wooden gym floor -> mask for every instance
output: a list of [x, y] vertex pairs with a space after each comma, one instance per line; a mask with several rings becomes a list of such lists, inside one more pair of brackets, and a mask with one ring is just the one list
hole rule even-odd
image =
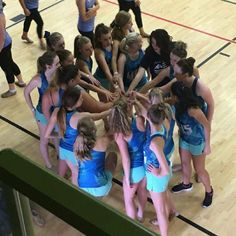
[[[156, 28], [164, 28], [172, 35], [174, 40], [182, 40], [188, 44], [188, 55], [195, 58], [200, 71], [200, 77], [212, 90], [215, 101], [215, 111], [211, 135], [212, 154], [207, 157], [207, 168], [210, 174], [215, 193], [213, 205], [208, 209], [203, 209], [200, 204], [204, 196], [203, 185], [194, 183], [193, 192], [173, 195], [176, 206], [182, 217], [173, 219], [170, 223], [170, 235], [233, 235], [236, 230], [236, 192], [235, 188], [236, 184], [235, 172], [236, 168], [236, 143], [235, 139], [236, 133], [235, 123], [236, 119], [236, 87], [235, 83], [236, 73], [236, 30], [235, 26], [236, 18], [236, 1], [208, 0], [203, 1], [193, 0], [167, 0], [163, 1], [153, 0], [142, 0], [141, 8], [143, 12], [144, 29], [149, 33]], [[38, 134], [37, 126], [24, 100], [23, 90], [18, 88], [16, 96], [6, 99], [0, 98], [0, 149], [11, 147], [21, 152], [36, 162], [43, 165], [39, 152], [39, 141], [33, 136]], [[32, 23], [29, 36], [34, 40], [34, 44], [28, 45], [20, 40], [23, 22], [12, 22], [12, 18], [23, 13], [18, 1], [6, 1], [7, 5], [5, 9], [8, 31], [13, 39], [13, 57], [20, 67], [25, 81], [28, 82], [36, 72], [36, 60], [43, 52], [39, 48], [35, 31], [35, 24]], [[66, 48], [73, 51], [73, 40], [77, 33], [77, 9], [74, 0], [40, 0], [40, 6], [41, 14], [44, 20], [45, 25], [44, 29], [51, 32], [58, 31], [65, 36]], [[71, 236], [80, 234], [72, 228], [46, 211], [42, 210], [42, 214], [47, 220], [46, 226], [42, 229], [35, 226], [36, 235], [64, 235]], [[109, 25], [118, 10], [116, 0], [100, 0], [101, 7], [96, 18], [96, 23], [102, 22]], [[123, 200], [121, 187], [115, 183], [109, 196], [102, 200], [124, 212]], [[154, 216], [153, 206], [148, 202], [144, 224], [154, 230], [148, 220]], [[0, 94], [8, 89], [4, 74], [0, 70]], [[170, 183], [170, 187], [180, 180], [180, 174], [176, 173]], [[119, 165], [116, 176], [121, 181], [121, 166]], [[175, 163], [180, 162], [176, 151], [175, 156]], [[54, 151], [50, 148], [51, 155], [54, 162]], [[33, 97], [36, 104], [37, 98], [36, 92]], [[148, 45], [145, 40], [144, 48]]]

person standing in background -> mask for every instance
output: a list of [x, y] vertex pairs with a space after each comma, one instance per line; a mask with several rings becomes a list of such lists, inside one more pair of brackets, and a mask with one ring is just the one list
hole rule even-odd
[[24, 22], [23, 33], [21, 37], [23, 41], [24, 40], [28, 43], [33, 43], [33, 41], [28, 37], [28, 33], [32, 20], [33, 20], [36, 22], [37, 26], [37, 33], [41, 49], [45, 50], [46, 48], [45, 44], [43, 40], [43, 27], [44, 23], [40, 14], [38, 10], [39, 2], [39, 0], [19, 0], [20, 3], [23, 9], [25, 16], [25, 20]]
[[97, 14], [97, 12], [100, 7], [98, 0], [76, 0], [76, 4], [78, 8], [79, 14], [78, 23], [77, 27], [80, 34], [87, 37], [91, 40], [93, 46], [94, 44], [94, 29], [95, 17]]
[[150, 35], [146, 33], [143, 28], [143, 24], [142, 19], [140, 6], [141, 2], [140, 0], [118, 0], [119, 6], [119, 11], [124, 10], [124, 11], [129, 12], [130, 8], [132, 10], [135, 16], [135, 21], [139, 30], [140, 34], [143, 38], [148, 38], [149, 36]]
[[8, 83], [9, 89], [1, 95], [2, 98], [6, 98], [12, 96], [16, 94], [15, 82], [15, 76], [18, 80], [16, 83], [17, 86], [21, 87], [25, 87], [26, 84], [24, 82], [22, 78], [21, 72], [18, 66], [13, 60], [11, 50], [12, 44], [12, 40], [10, 36], [7, 32], [5, 28], [6, 24], [5, 16], [3, 12], [3, 3], [4, 2], [0, 1], [0, 66], [1, 68], [4, 72]]

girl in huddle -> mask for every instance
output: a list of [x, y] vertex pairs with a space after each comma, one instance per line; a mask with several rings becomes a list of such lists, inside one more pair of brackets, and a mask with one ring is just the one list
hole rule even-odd
[[[78, 86], [80, 82], [80, 74], [77, 66], [73, 65], [69, 65], [59, 68], [56, 73], [55, 81], [51, 87], [46, 91], [43, 97], [42, 106], [42, 111], [48, 121], [53, 111], [56, 107], [61, 107], [62, 103], [62, 97], [66, 89], [71, 88], [77, 85]], [[81, 89], [81, 93], [83, 98], [83, 101], [80, 107], [80, 110], [93, 113], [98, 113], [109, 109], [112, 105], [112, 103], [103, 103], [96, 100], [89, 94], [83, 89]], [[60, 176], [64, 176], [66, 172], [67, 168], [65, 161], [59, 159], [58, 172]]]
[[87, 192], [95, 197], [102, 197], [108, 195], [111, 189], [112, 185], [112, 175], [116, 167], [117, 159], [116, 153], [111, 152], [106, 156], [106, 151], [109, 145], [113, 138], [107, 134], [100, 137], [96, 137], [97, 131], [94, 121], [90, 117], [85, 117], [78, 122], [77, 130], [79, 135], [74, 145], [74, 151], [76, 156], [78, 160], [78, 184], [79, 188]]
[[[174, 145], [173, 134], [175, 122], [174, 117], [174, 106], [169, 106], [167, 103], [165, 106], [165, 111], [168, 116], [165, 120], [164, 124], [168, 130], [164, 147], [164, 153], [166, 158], [170, 164], [170, 169], [172, 175], [172, 154], [174, 150]], [[148, 101], [147, 98], [143, 95], [136, 92], [136, 94], [135, 92], [136, 97], [141, 103], [142, 104], [138, 103], [136, 104], [140, 106], [140, 108], [145, 117], [146, 115], [146, 109], [152, 105], [162, 104], [164, 101], [164, 95], [162, 91], [158, 88], [153, 88], [148, 94]], [[171, 193], [168, 189], [166, 192], [167, 205], [167, 209], [169, 220], [175, 216], [179, 215], [178, 214], [177, 209], [176, 211], [175, 205], [171, 197]], [[148, 121], [146, 123], [146, 142], [145, 147], [146, 147], [150, 144], [151, 132], [150, 125]], [[159, 225], [157, 219], [152, 219], [150, 222], [155, 225]], [[146, 155], [145, 157], [145, 161], [147, 159]]]
[[214, 108], [214, 100], [211, 91], [199, 78], [194, 75], [194, 67], [195, 59], [191, 57], [188, 58], [179, 60], [174, 66], [174, 74], [176, 78], [160, 88], [166, 93], [168, 93], [171, 91], [171, 87], [174, 82], [179, 81], [183, 82], [185, 86], [186, 86], [192, 90], [193, 94], [200, 102], [200, 106], [203, 111], [206, 115], [207, 118], [211, 125], [211, 123], [213, 118]]
[[[25, 100], [37, 122], [39, 130], [40, 138], [40, 152], [42, 156], [46, 166], [48, 169], [52, 169], [53, 166], [49, 160], [48, 147], [48, 141], [45, 137], [45, 133], [47, 125], [47, 119], [44, 115], [42, 109], [42, 99], [45, 92], [48, 88], [52, 80], [54, 74], [56, 70], [59, 66], [59, 59], [55, 52], [48, 51], [50, 52], [45, 52], [42, 56], [38, 58], [37, 64], [38, 70], [38, 74], [34, 76], [31, 80], [27, 85], [24, 91]], [[39, 97], [38, 103], [35, 109], [30, 95], [32, 91], [37, 88], [38, 89]]]
[[[141, 93], [145, 93], [150, 89], [159, 85], [164, 79], [168, 77], [170, 80], [171, 81], [175, 78], [174, 71], [174, 67], [177, 62], [181, 59], [183, 59], [187, 57], [187, 44], [181, 41], [178, 41], [174, 43], [174, 47], [171, 51], [170, 56], [170, 66], [162, 70], [161, 71], [155, 78], [147, 83], [140, 91]], [[194, 75], [197, 77], [199, 77], [199, 73], [197, 68], [194, 68]]]
[[90, 39], [84, 36], [77, 36], [74, 41], [74, 55], [76, 59], [76, 63], [81, 71], [89, 75], [87, 82], [85, 79], [84, 84], [82, 80], [81, 82], [81, 86], [85, 88], [93, 91], [98, 93], [99, 95], [106, 96], [104, 100], [108, 101], [112, 101], [114, 97], [114, 96], [110, 91], [106, 89], [101, 86], [99, 81], [97, 79], [96, 80], [92, 74], [92, 70], [93, 62], [91, 57], [93, 52], [93, 48]]
[[116, 16], [115, 19], [115, 25], [112, 31], [113, 48], [112, 49], [112, 64], [113, 78], [115, 81], [118, 80], [119, 76], [117, 66], [117, 62], [119, 55], [119, 47], [120, 43], [124, 37], [128, 35], [129, 31], [130, 33], [132, 29], [132, 20], [131, 16], [128, 12], [124, 11], [120, 11]]
[[[123, 182], [123, 190], [125, 205], [126, 212], [128, 216], [134, 219], [142, 220], [145, 206], [147, 200], [147, 196], [145, 188], [146, 186], [145, 170], [144, 166], [143, 147], [145, 139], [145, 129], [141, 117], [133, 117], [129, 115], [130, 108], [124, 100], [121, 99], [115, 102], [110, 114], [109, 119], [109, 123], [110, 131], [114, 134], [114, 138], [119, 148], [122, 160], [122, 164], [124, 173]], [[138, 204], [138, 209], [135, 207], [134, 198], [137, 190]]]
[[64, 38], [62, 34], [58, 32], [55, 32], [51, 33], [46, 31], [44, 36], [46, 39], [47, 47], [47, 51], [53, 51], [58, 52], [56, 51], [61, 50], [65, 49], [65, 43]]
[[94, 49], [95, 54], [95, 58], [97, 62], [98, 66], [94, 75], [95, 78], [100, 82], [103, 87], [109, 90], [114, 89], [114, 84], [112, 70], [111, 66], [112, 54], [112, 44], [111, 29], [102, 23], [96, 26], [95, 33], [95, 51]]
[[127, 12], [129, 12], [130, 8], [132, 10], [135, 16], [135, 20], [140, 33], [142, 37], [147, 38], [150, 36], [144, 31], [143, 26], [142, 18], [141, 14], [141, 10], [140, 6], [141, 4], [141, 0], [118, 0], [119, 5], [119, 9], [120, 11], [123, 10]]
[[78, 23], [77, 27], [80, 34], [87, 37], [91, 40], [92, 44], [94, 44], [94, 29], [95, 17], [97, 14], [97, 12], [100, 7], [98, 0], [76, 0], [76, 4], [79, 12]]
[[71, 180], [74, 185], [77, 185], [78, 171], [78, 164], [75, 156], [73, 152], [73, 146], [78, 135], [77, 127], [78, 121], [85, 117], [89, 117], [96, 120], [108, 115], [108, 111], [98, 113], [78, 112], [77, 109], [82, 105], [83, 99], [81, 93], [81, 88], [77, 86], [69, 88], [65, 91], [62, 100], [62, 104], [60, 108], [55, 108], [50, 118], [45, 134], [45, 138], [54, 137], [51, 134], [57, 122], [58, 123], [59, 129], [60, 138], [59, 153], [59, 158], [65, 161], [71, 171]]
[[[157, 29], [153, 31], [152, 32], [150, 36], [150, 44], [145, 51], [145, 54], [141, 61], [139, 69], [136, 75], [129, 88], [129, 92], [135, 89], [142, 77], [145, 71], [145, 70], [150, 72], [151, 78], [152, 79], [153, 79], [164, 69], [170, 65], [170, 54], [173, 44], [171, 40], [171, 37], [166, 30], [162, 29]], [[169, 79], [170, 78], [166, 78], [157, 86], [161, 86], [167, 83], [168, 83]]]
[[166, 156], [165, 157], [164, 150], [166, 145], [166, 141], [168, 137], [168, 133], [169, 123], [167, 120], [169, 116], [169, 109], [167, 105], [163, 103], [158, 104], [154, 104], [149, 108], [146, 116], [150, 126], [150, 136], [148, 136], [144, 147], [144, 151], [146, 159], [146, 167], [147, 189], [150, 193], [156, 212], [159, 226], [160, 230], [162, 236], [168, 235], [168, 217], [170, 213], [170, 207], [168, 203], [167, 195], [166, 191], [167, 191], [168, 184], [171, 176], [170, 163]]
[[[144, 55], [144, 53], [142, 49], [142, 38], [138, 33], [134, 32], [128, 34], [125, 38], [123, 38], [120, 44], [120, 47], [121, 53], [118, 60], [118, 72], [120, 76], [118, 81], [122, 92], [123, 92], [127, 91], [130, 85], [135, 77], [137, 73], [142, 59]], [[142, 88], [147, 82], [147, 77], [145, 73], [146, 72], [144, 72], [141, 80], [136, 87], [138, 89]]]
[[172, 84], [171, 90], [172, 94], [176, 102], [175, 104], [176, 110], [176, 117], [177, 123], [179, 127], [180, 138], [179, 143], [180, 155], [182, 167], [182, 183], [176, 185], [172, 188], [172, 192], [176, 193], [184, 191], [192, 191], [192, 183], [190, 183], [191, 171], [191, 160], [193, 161], [193, 165], [196, 172], [198, 176], [203, 184], [205, 188], [205, 197], [202, 204], [203, 207], [208, 207], [212, 204], [213, 192], [211, 185], [209, 174], [205, 168], [205, 161], [206, 155], [210, 154], [211, 150], [210, 143], [210, 123], [207, 119], [201, 108], [201, 104], [199, 100], [194, 95], [192, 90], [184, 85], [182, 82], [176, 82]]

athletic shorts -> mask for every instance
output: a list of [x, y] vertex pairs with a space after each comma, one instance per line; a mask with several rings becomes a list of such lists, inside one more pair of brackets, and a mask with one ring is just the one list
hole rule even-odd
[[145, 168], [144, 166], [140, 166], [140, 167], [131, 168], [130, 173], [131, 183], [139, 183], [145, 176]]
[[205, 142], [200, 143], [202, 144], [196, 145], [190, 144], [182, 139], [180, 137], [179, 143], [179, 147], [182, 149], [189, 151], [193, 156], [197, 156], [202, 155], [203, 151], [204, 151], [205, 143]]
[[37, 122], [41, 123], [41, 124], [46, 126], [48, 123], [47, 119], [46, 118], [43, 113], [39, 112], [36, 108], [35, 113], [35, 118]]
[[105, 173], [107, 177], [107, 184], [104, 185], [100, 187], [86, 188], [80, 188], [79, 186], [79, 188], [95, 197], [102, 197], [108, 195], [108, 194], [110, 191], [112, 187], [112, 173], [109, 171], [105, 171]]
[[59, 159], [62, 160], [69, 161], [72, 165], [77, 166], [78, 166], [78, 162], [73, 152], [68, 150], [61, 147], [59, 147]]
[[164, 192], [167, 190], [169, 181], [171, 177], [171, 173], [165, 176], [156, 176], [149, 172], [146, 172], [147, 184], [147, 190], [150, 191], [159, 193]]

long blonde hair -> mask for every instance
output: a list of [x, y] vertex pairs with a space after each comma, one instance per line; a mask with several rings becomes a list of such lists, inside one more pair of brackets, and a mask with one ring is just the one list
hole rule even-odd
[[164, 95], [163, 91], [159, 88], [152, 88], [149, 93], [148, 95], [149, 99], [150, 103], [151, 102], [156, 98], [159, 98], [157, 99], [161, 102], [164, 102]]
[[121, 133], [126, 136], [131, 132], [131, 121], [128, 115], [129, 113], [128, 109], [128, 105], [126, 101], [122, 98], [120, 98], [120, 99], [116, 101], [111, 109], [111, 111], [109, 117], [109, 125], [110, 131], [112, 134], [116, 134]]

